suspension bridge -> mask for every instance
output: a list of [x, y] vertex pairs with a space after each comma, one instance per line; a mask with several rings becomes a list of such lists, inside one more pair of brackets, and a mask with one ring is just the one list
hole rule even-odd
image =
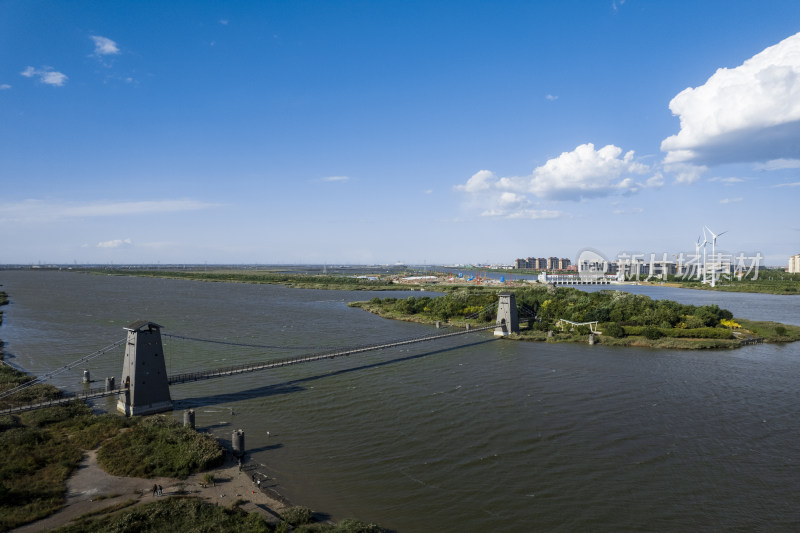
[[[124, 344], [125, 348], [122, 376], [118, 387], [115, 377], [106, 378], [104, 387], [90, 389], [75, 393], [62, 392], [58, 398], [23, 404], [0, 410], [0, 414], [12, 414], [47, 407], [66, 404], [75, 400], [90, 400], [117, 395], [117, 409], [127, 415], [143, 415], [172, 410], [170, 386], [180, 384], [319, 361], [459, 336], [493, 329], [496, 336], [503, 336], [519, 331], [520, 315], [513, 294], [500, 294], [497, 306], [497, 319], [495, 324], [477, 327], [466, 325], [465, 329], [411, 338], [318, 352], [296, 356], [242, 364], [206, 370], [167, 375], [162, 337], [216, 344], [260, 348], [276, 348], [272, 346], [248, 344], [162, 333], [160, 325], [144, 320], [135, 322], [125, 327], [126, 337], [64, 366], [1, 393], [0, 400], [4, 399], [27, 390], [32, 386], [43, 383], [64, 372], [84, 366], [93, 359], [113, 351]], [[522, 305], [523, 318], [533, 318], [536, 312]], [[476, 318], [488, 309], [483, 309], [466, 318]]]

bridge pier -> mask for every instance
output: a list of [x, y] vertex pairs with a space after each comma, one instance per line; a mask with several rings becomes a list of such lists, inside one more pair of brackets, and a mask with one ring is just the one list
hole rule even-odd
[[500, 293], [499, 297], [497, 318], [496, 327], [494, 331], [494, 336], [505, 336], [510, 334], [519, 332], [519, 322], [518, 311], [516, 305], [514, 293]]
[[133, 323], [124, 328], [128, 332], [122, 374], [122, 384], [127, 390], [118, 398], [117, 409], [129, 416], [152, 414], [171, 410], [173, 406], [170, 394], [160, 330], [161, 326], [152, 322], [142, 320]]

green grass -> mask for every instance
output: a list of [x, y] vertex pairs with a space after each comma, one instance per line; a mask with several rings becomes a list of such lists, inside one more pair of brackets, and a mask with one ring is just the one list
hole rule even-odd
[[161, 415], [141, 419], [128, 431], [119, 432], [103, 444], [98, 453], [98, 461], [105, 470], [113, 475], [146, 478], [161, 476], [183, 479], [192, 473], [209, 469], [222, 463], [224, 459], [224, 450], [212, 436], [199, 433], [183, 426], [174, 419]]
[[313, 522], [311, 511], [306, 508], [290, 508], [285, 514], [284, 520], [273, 526], [265, 521], [261, 515], [244, 511], [236, 504], [228, 508], [204, 502], [198, 499], [189, 497], [171, 497], [125, 510], [119, 510], [129, 506], [131, 502], [124, 502], [118, 506], [86, 514], [71, 524], [55, 530], [59, 533], [83, 533], [112, 531], [116, 533], [159, 533], [166, 530], [172, 533], [207, 532], [229, 532], [280, 533], [293, 531], [299, 533], [305, 532], [350, 533], [380, 533], [384, 530], [375, 525], [352, 519], [343, 520], [337, 524]]
[[206, 503], [194, 498], [170, 497], [117, 513], [100, 517], [83, 517], [73, 524], [54, 530], [61, 533], [98, 532], [112, 531], [119, 533], [159, 533], [167, 530], [172, 533], [189, 532], [210, 532], [214, 531], [235, 533], [240, 532], [269, 533], [274, 529], [257, 513], [247, 513], [237, 508], [230, 508]]
[[716, 286], [712, 288], [709, 284], [704, 284], [698, 280], [683, 280], [679, 278], [671, 278], [671, 281], [684, 288], [689, 288], [705, 290], [714, 290], [726, 292], [736, 292], [759, 293], [782, 295], [800, 295], [800, 274], [771, 269], [763, 269], [759, 271], [757, 279], [746, 278], [741, 280], [735, 279], [722, 279], [717, 282]]
[[[65, 500], [66, 480], [79, 464], [84, 450], [92, 449], [103, 443], [100, 454], [105, 458], [110, 472], [117, 475], [141, 476], [158, 475], [180, 478], [221, 462], [225, 452], [212, 437], [199, 434], [165, 417], [130, 419], [113, 414], [95, 415], [87, 405], [81, 402], [73, 402], [68, 405], [44, 408], [19, 414], [0, 416], [0, 447], [3, 451], [3, 460], [0, 464], [0, 530], [7, 530], [49, 515], [61, 508]], [[5, 388], [28, 377], [9, 367], [0, 367], [0, 386]]]
[[341, 275], [317, 275], [298, 273], [279, 273], [268, 271], [253, 271], [225, 270], [209, 272], [191, 271], [161, 271], [157, 270], [141, 271], [98, 270], [90, 272], [112, 275], [120, 275], [177, 279], [212, 282], [225, 282], [259, 284], [278, 284], [294, 288], [342, 290], [408, 290], [410, 285], [402, 285], [394, 284], [389, 280], [371, 280]]
[[7, 415], [0, 419], [0, 447], [3, 451], [3, 460], [0, 464], [0, 530], [5, 530], [52, 514], [64, 504], [65, 481], [80, 462], [84, 449], [96, 446], [99, 441], [116, 432], [127, 420], [112, 415], [99, 417], [92, 414], [89, 407], [79, 401], [64, 406], [52, 407], [15, 415]]
[[794, 342], [800, 340], [800, 326], [784, 324], [768, 321], [756, 321], [736, 318], [736, 321], [741, 325], [743, 330], [751, 333], [755, 336], [763, 338], [765, 342], [773, 342], [777, 343], [790, 342]]

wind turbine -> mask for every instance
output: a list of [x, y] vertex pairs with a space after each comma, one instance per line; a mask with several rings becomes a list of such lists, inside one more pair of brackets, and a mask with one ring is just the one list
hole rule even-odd
[[[701, 245], [700, 236], [698, 236], [698, 238], [695, 244], [695, 248], [696, 250], [695, 254], [694, 259], [695, 262], [699, 262], [700, 255], [699, 254], [699, 250]], [[699, 272], [699, 267], [700, 266], [695, 263], [697, 270], [698, 274]]]
[[[702, 244], [703, 248], [703, 276], [702, 283], [704, 284], [706, 283], [707, 261], [706, 263], [707, 251], [707, 243], [708, 245], [705, 226], [703, 229], [703, 240]], [[699, 237], [698, 240], [699, 242]]]
[[711, 282], [711, 286], [715, 288], [715, 275], [718, 265], [716, 262], [717, 261], [715, 250], [715, 245], [717, 238], [727, 232], [727, 230], [719, 234], [715, 234], [708, 226], [704, 226], [704, 234], [706, 229], [712, 235], [712, 260], [715, 261], [714, 265], [714, 269], [712, 271]]

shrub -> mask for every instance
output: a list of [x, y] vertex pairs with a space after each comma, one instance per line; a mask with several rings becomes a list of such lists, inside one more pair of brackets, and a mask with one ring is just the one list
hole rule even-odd
[[625, 336], [625, 331], [623, 327], [619, 323], [615, 322], [611, 322], [602, 326], [601, 330], [604, 335], [615, 338], [621, 338]]
[[313, 519], [313, 513], [310, 508], [301, 506], [294, 506], [281, 513], [281, 518], [288, 523], [294, 526], [310, 523]]
[[98, 454], [98, 461], [105, 470], [114, 475], [138, 477], [152, 477], [159, 476], [184, 478], [193, 472], [205, 470], [221, 463], [224, 458], [224, 451], [216, 440], [209, 435], [201, 434], [180, 425], [176, 420], [159, 415], [143, 419], [130, 431], [125, 431], [116, 435], [103, 444]]
[[776, 326], [775, 329], [776, 334], [780, 336], [784, 336], [786, 333], [786, 328], [783, 326]]
[[645, 326], [642, 331], [642, 335], [646, 338], [650, 340], [656, 340], [662, 337], [663, 335], [660, 329], [656, 327], [652, 326]]

